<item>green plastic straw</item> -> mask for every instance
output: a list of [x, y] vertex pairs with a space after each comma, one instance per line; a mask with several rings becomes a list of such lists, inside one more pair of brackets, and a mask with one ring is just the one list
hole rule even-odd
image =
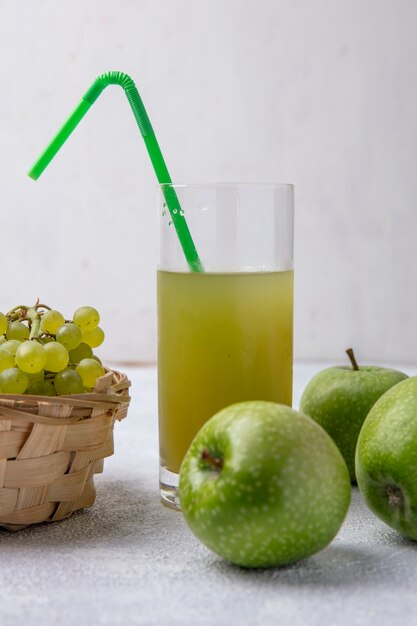
[[165, 199], [185, 257], [191, 271], [202, 272], [203, 268], [174, 188], [168, 184], [172, 182], [153, 129], [143, 103], [133, 80], [127, 75], [120, 72], [113, 71], [100, 75], [93, 83], [68, 119], [30, 169], [28, 175], [36, 181], [93, 104], [108, 85], [113, 84], [119, 85], [124, 89], [147, 149], [158, 180], [162, 187]]

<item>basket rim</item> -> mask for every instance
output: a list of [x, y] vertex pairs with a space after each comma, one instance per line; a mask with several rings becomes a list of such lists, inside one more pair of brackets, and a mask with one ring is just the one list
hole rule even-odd
[[114, 409], [130, 403], [131, 398], [128, 392], [131, 383], [126, 374], [106, 368], [106, 375], [113, 373], [113, 382], [106, 391], [100, 392], [95, 391], [82, 394], [55, 396], [32, 395], [22, 394], [0, 394], [0, 420], [19, 419], [46, 424], [57, 424], [62, 425], [69, 424], [86, 419], [79, 415], [75, 415], [64, 417], [56, 417], [29, 412], [31, 408], [36, 409], [39, 405], [60, 406], [70, 406], [81, 409], [83, 408], [96, 410], [101, 409], [105, 411]]

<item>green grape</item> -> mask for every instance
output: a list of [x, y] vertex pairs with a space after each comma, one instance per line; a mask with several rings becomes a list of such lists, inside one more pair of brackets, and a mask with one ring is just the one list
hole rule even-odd
[[6, 369], [13, 368], [15, 364], [14, 356], [9, 352], [0, 348], [0, 372], [4, 371]]
[[65, 369], [69, 362], [69, 355], [67, 349], [60, 343], [56, 342], [47, 343], [44, 347], [44, 350], [46, 354], [46, 359], [45, 370], [52, 372], [58, 372]]
[[14, 356], [15, 356], [17, 350], [19, 346], [20, 346], [22, 342], [18, 340], [12, 339], [14, 340], [9, 340], [5, 342], [1, 345], [1, 349], [6, 350], [9, 352]]
[[[63, 395], [78, 394], [86, 392], [85, 391], [80, 375], [73, 369], [68, 368], [57, 373], [54, 380], [54, 384], [57, 395]], [[0, 386], [1, 384], [1, 378], [0, 380]]]
[[95, 348], [99, 346], [103, 343], [105, 336], [103, 331], [100, 327], [96, 327], [93, 331], [89, 332], [85, 331], [82, 331], [82, 341], [91, 347]]
[[3, 313], [0, 313], [0, 335], [2, 335], [6, 332], [8, 325], [8, 321], [6, 317]]
[[5, 335], [1, 335], [0, 338], [0, 345], [6, 342], [7, 340], [7, 339]]
[[26, 393], [32, 395], [57, 396], [56, 391], [53, 382], [50, 380], [43, 380], [41, 381], [36, 381], [29, 386]]
[[3, 394], [23, 394], [26, 390], [28, 386], [28, 376], [17, 367], [13, 367], [5, 370], [0, 373], [0, 386]]
[[8, 340], [16, 340], [23, 341], [29, 338], [30, 332], [28, 326], [19, 321], [12, 321], [8, 326], [6, 332], [6, 336]]
[[68, 351], [77, 348], [80, 344], [82, 340], [81, 330], [73, 323], [66, 323], [57, 331], [56, 336], [56, 341], [62, 344]]
[[97, 378], [104, 375], [105, 371], [101, 364], [94, 359], [90, 358], [82, 359], [76, 368], [76, 372], [80, 375], [83, 385], [88, 388], [94, 388]]
[[41, 322], [41, 329], [43, 332], [55, 335], [59, 329], [65, 324], [65, 320], [63, 316], [59, 311], [55, 310], [48, 310], [42, 315]]
[[74, 313], [73, 318], [73, 322], [82, 330], [89, 332], [95, 329], [98, 325], [100, 320], [100, 316], [98, 312], [95, 308], [88, 306], [84, 306], [77, 309]]
[[37, 373], [44, 369], [46, 362], [46, 354], [44, 346], [39, 343], [35, 340], [26, 340], [17, 349], [15, 357], [16, 364], [24, 373]]
[[70, 362], [75, 364], [79, 363], [82, 359], [87, 358], [93, 358], [93, 351], [91, 347], [84, 343], [81, 343], [78, 347], [70, 351], [69, 354]]
[[90, 358], [92, 358], [98, 362], [98, 363], [102, 364], [102, 362], [100, 358], [96, 355], [94, 355]]

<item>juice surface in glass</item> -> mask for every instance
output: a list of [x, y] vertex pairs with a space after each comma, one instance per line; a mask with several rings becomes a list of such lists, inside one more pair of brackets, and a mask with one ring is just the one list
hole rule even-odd
[[183, 458], [194, 436], [206, 421], [219, 410], [233, 403], [249, 400], [263, 400], [292, 405], [293, 271], [244, 272], [234, 273], [198, 273], [165, 271], [159, 270], [158, 275], [158, 370], [159, 423], [161, 465], [172, 472], [178, 473]]

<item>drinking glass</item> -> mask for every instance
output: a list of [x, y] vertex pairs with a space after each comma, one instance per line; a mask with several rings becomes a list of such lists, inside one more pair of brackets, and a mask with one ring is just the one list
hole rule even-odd
[[[157, 286], [158, 302], [158, 397], [160, 460], [160, 495], [164, 504], [178, 508], [178, 480], [182, 460], [193, 438], [206, 421], [222, 408], [238, 402], [253, 400], [269, 401], [292, 405], [293, 325], [293, 186], [285, 184], [228, 184], [169, 184], [160, 186], [158, 205], [159, 221]], [[191, 271], [188, 267], [166, 204], [167, 186], [175, 189], [204, 271]]]

